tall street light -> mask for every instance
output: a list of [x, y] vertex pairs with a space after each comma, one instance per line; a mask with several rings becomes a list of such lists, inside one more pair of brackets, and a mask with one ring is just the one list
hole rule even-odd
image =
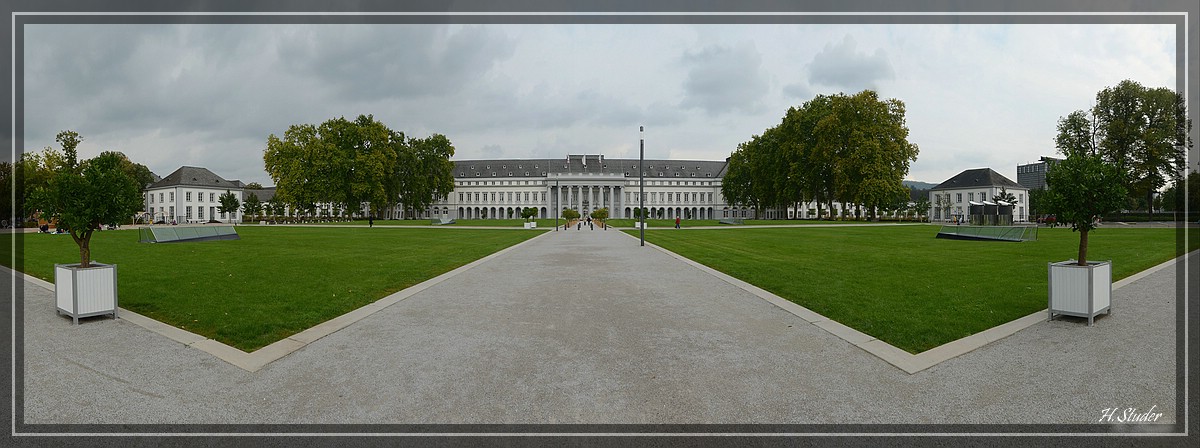
[[639, 204], [640, 234], [640, 246], [644, 246], [645, 223], [644, 192], [644, 126], [639, 126], [640, 151], [639, 164]]
[[559, 196], [561, 195], [558, 175], [556, 173], [556, 189], [554, 197], [554, 211], [555, 215], [556, 223], [555, 231], [558, 231], [559, 219], [558, 221], [559, 209]]

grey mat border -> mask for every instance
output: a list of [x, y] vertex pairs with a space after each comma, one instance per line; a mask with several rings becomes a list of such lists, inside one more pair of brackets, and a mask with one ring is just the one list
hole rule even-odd
[[[219, 359], [249, 372], [256, 372], [267, 365], [304, 347], [313, 342], [340, 330], [383, 309], [481, 264], [544, 236], [550, 233], [542, 230], [542, 234], [503, 249], [373, 302], [249, 353], [209, 338], [172, 326], [119, 307], [119, 318], [183, 344], [210, 354]], [[54, 292], [54, 284], [23, 273], [25, 281]], [[13, 272], [6, 267], [0, 266], [4, 270]]]
[[[763, 289], [721, 272], [646, 241], [647, 246], [656, 249], [752, 294], [869, 353], [911, 375], [958, 356], [965, 354], [1039, 323], [1047, 321], [1047, 310], [1045, 309], [939, 346], [914, 355], [906, 351], [826, 317]], [[1116, 290], [1162, 269], [1173, 266], [1178, 262], [1183, 263], [1189, 253], [1177, 257], [1113, 283], [1112, 290]], [[639, 237], [622, 232], [635, 240]]]

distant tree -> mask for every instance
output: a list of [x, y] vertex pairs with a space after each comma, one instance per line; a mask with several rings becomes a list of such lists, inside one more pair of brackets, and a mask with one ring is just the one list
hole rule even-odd
[[220, 196], [218, 210], [223, 213], [228, 213], [229, 219], [232, 220], [234, 215], [240, 207], [240, 203], [236, 196], [228, 190]]
[[1005, 187], [1001, 187], [1001, 189], [999, 193], [993, 196], [992, 201], [997, 202], [1003, 201], [1012, 204], [1016, 204], [1017, 200], [1016, 196], [1009, 192], [1007, 192]]
[[15, 213], [16, 209], [13, 200], [13, 193], [16, 178], [14, 164], [4, 161], [0, 161], [0, 210], [3, 214], [0, 218], [6, 223], [11, 223], [15, 227], [19, 227], [20, 216]]
[[562, 216], [565, 220], [569, 221], [577, 219], [581, 216], [579, 212], [573, 209], [567, 209], [562, 210]]
[[533, 207], [528, 207], [521, 209], [521, 218], [528, 221], [537, 216], [538, 212], [538, 209]]
[[254, 219], [257, 219], [262, 212], [263, 204], [259, 199], [255, 192], [248, 193], [245, 201], [242, 207], [243, 215], [250, 216]]
[[591, 213], [591, 217], [596, 220], [600, 220], [602, 221], [608, 219], [609, 212], [607, 208], [602, 208], [595, 210]]
[[90, 240], [94, 231], [107, 224], [114, 224], [128, 218], [141, 207], [141, 187], [121, 169], [122, 160], [115, 153], [107, 152], [90, 160], [81, 163], [77, 161], [77, 146], [82, 140], [76, 132], [63, 130], [55, 138], [63, 147], [63, 164], [56, 169], [46, 185], [40, 185], [31, 198], [32, 205], [41, 212], [46, 219], [57, 221], [58, 227], [68, 230], [80, 250], [80, 267], [86, 268], [91, 266]]
[[935, 195], [935, 201], [934, 206], [939, 210], [945, 210], [941, 217], [944, 219], [949, 219], [951, 216], [951, 207], [953, 203], [950, 198], [949, 194], [943, 194], [939, 193]]
[[15, 164], [16, 186], [23, 189], [15, 195], [14, 213], [22, 220], [32, 218], [37, 210], [27, 205], [31, 199], [35, 191], [49, 187], [50, 180], [53, 176], [65, 163], [65, 157], [63, 153], [50, 147], [46, 147], [42, 152], [24, 152]]
[[1149, 88], [1130, 80], [1125, 80], [1112, 87], [1108, 87], [1097, 93], [1095, 105], [1092, 109], [1093, 125], [1093, 144], [1107, 162], [1117, 167], [1124, 178], [1124, 183], [1129, 194], [1139, 196], [1148, 213], [1152, 215], [1153, 195], [1166, 184], [1181, 177], [1184, 169], [1187, 150], [1193, 146], [1189, 134], [1192, 122], [1187, 116], [1184, 96], [1165, 87]]
[[925, 220], [931, 205], [927, 194], [917, 198], [915, 205], [915, 211], [917, 215], [921, 220]]
[[406, 146], [399, 154], [395, 172], [399, 181], [398, 189], [400, 201], [405, 209], [418, 210], [428, 209], [433, 203], [443, 199], [451, 193], [454, 187], [453, 174], [453, 164], [450, 160], [456, 150], [448, 138], [439, 133], [423, 139], [409, 139]]
[[244, 188], [246, 189], [253, 190], [259, 190], [263, 189], [262, 185], [260, 183], [256, 182], [251, 182], [247, 184], [246, 184]]
[[1035, 216], [1049, 213], [1045, 197], [1046, 190], [1041, 188], [1030, 190], [1028, 196], [1030, 214]]
[[154, 182], [154, 174], [144, 165], [132, 162], [125, 154], [115, 151], [106, 151], [100, 155], [110, 153], [119, 160], [120, 168], [131, 178], [137, 182], [139, 188], [144, 188]]

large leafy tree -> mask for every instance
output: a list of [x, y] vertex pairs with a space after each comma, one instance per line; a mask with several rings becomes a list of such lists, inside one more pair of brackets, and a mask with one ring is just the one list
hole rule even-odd
[[895, 209], [897, 200], [908, 192], [901, 182], [918, 153], [918, 147], [906, 140], [909, 132], [905, 124], [905, 106], [898, 99], [880, 99], [874, 91], [866, 90], [854, 95], [820, 95], [799, 107], [788, 110], [781, 124], [740, 145], [730, 158], [726, 176], [723, 180], [723, 193], [730, 203], [754, 206], [756, 210], [766, 207], [792, 206], [813, 200], [818, 203], [818, 214], [824, 203], [832, 209], [834, 201], [865, 205], [875, 219], [880, 208]]
[[455, 150], [446, 136], [436, 134], [424, 139], [407, 139], [403, 133], [389, 129], [370, 115], [362, 115], [352, 122], [343, 118], [331, 119], [318, 126], [305, 124], [291, 126], [281, 139], [272, 134], [268, 139], [264, 157], [267, 171], [276, 183], [276, 195], [297, 210], [311, 212], [317, 203], [330, 203], [351, 215], [363, 212], [363, 204], [368, 205], [370, 215], [376, 215], [384, 209], [399, 203], [408, 209], [421, 210], [446, 197], [453, 189], [452, 164], [449, 160]]
[[120, 169], [124, 172], [142, 188], [154, 182], [154, 175], [149, 168], [141, 164], [133, 162], [123, 153], [115, 151], [106, 151], [103, 155], [111, 152], [113, 156], [117, 158]]
[[116, 223], [129, 217], [141, 207], [141, 187], [122, 168], [122, 158], [112, 152], [105, 152], [95, 158], [81, 163], [77, 161], [77, 146], [82, 141], [78, 134], [72, 131], [62, 131], [55, 138], [63, 147], [63, 164], [56, 169], [46, 185], [39, 186], [32, 199], [32, 205], [41, 211], [46, 219], [57, 221], [59, 227], [67, 229], [80, 249], [80, 266], [86, 268], [91, 266], [90, 240], [94, 231], [103, 225]]
[[33, 217], [37, 210], [27, 205], [36, 190], [48, 188], [50, 179], [65, 163], [65, 157], [62, 152], [47, 146], [42, 152], [24, 152], [15, 164], [14, 171], [16, 178], [16, 186], [22, 189], [15, 194], [16, 202], [13, 206], [14, 212], [20, 220]]
[[[400, 155], [395, 171], [399, 182], [399, 200], [406, 210], [416, 211], [427, 209], [435, 202], [444, 198], [451, 193], [454, 187], [453, 176], [453, 164], [450, 160], [454, 153], [455, 149], [449, 139], [440, 133], [423, 139], [409, 139], [406, 149]], [[408, 216], [415, 216], [414, 212]]]
[[1106, 88], [1097, 93], [1095, 105], [1092, 110], [1093, 120], [1093, 144], [1105, 161], [1117, 167], [1124, 177], [1124, 183], [1130, 195], [1140, 195], [1146, 205], [1148, 213], [1152, 213], [1153, 196], [1159, 189], [1182, 176], [1187, 149], [1193, 146], [1188, 134], [1191, 128], [1191, 120], [1187, 118], [1184, 96], [1167, 88], [1149, 88], [1130, 80], [1125, 80], [1112, 87]]

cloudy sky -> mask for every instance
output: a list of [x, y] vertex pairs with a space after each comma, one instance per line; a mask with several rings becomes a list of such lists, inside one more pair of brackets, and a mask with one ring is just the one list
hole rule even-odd
[[818, 95], [872, 89], [906, 103], [910, 140], [921, 149], [907, 179], [937, 183], [967, 168], [990, 167], [1015, 180], [1016, 166], [1052, 154], [1057, 118], [1092, 105], [1096, 92], [1127, 78], [1154, 87], [1176, 85], [1175, 28], [1171, 25], [261, 25], [191, 25], [25, 25], [24, 68], [25, 150], [54, 146], [55, 133], [67, 128], [82, 134], [81, 157], [118, 149], [163, 177], [182, 165], [205, 166], [225, 178], [274, 184], [264, 170], [262, 155], [268, 135], [281, 135], [291, 125], [368, 114], [412, 137], [445, 133], [456, 146], [456, 159], [557, 157], [580, 153], [637, 158], [639, 125], [645, 125], [647, 158], [722, 160], [746, 140], [779, 122], [787, 109]]

